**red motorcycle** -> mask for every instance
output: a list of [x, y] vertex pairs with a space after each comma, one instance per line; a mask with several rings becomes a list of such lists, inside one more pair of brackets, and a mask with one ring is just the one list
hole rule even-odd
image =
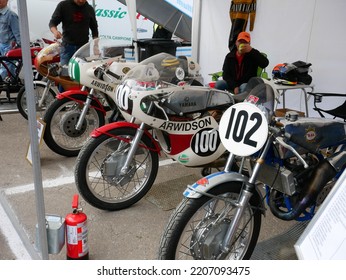
[[[35, 97], [36, 109], [38, 116], [42, 117], [48, 105], [54, 101], [56, 96], [59, 92], [57, 85], [60, 85], [65, 91], [75, 89], [80, 89], [80, 85], [77, 81], [72, 81], [68, 75], [61, 75], [60, 58], [60, 43], [52, 41], [46, 40], [45, 41], [48, 45], [41, 50], [34, 59], [34, 63], [35, 69], [43, 79], [41, 80], [35, 80], [33, 84]], [[24, 118], [28, 119], [27, 110], [26, 92], [24, 86], [20, 88], [17, 97], [17, 107], [20, 113]]]
[[[0, 80], [0, 93], [4, 91], [6, 95], [6, 99], [5, 102], [11, 102], [15, 100], [15, 98], [11, 98], [11, 93], [16, 93], [24, 86], [24, 82], [21, 76], [21, 71], [23, 67], [22, 51], [21, 48], [15, 48], [8, 51], [5, 56], [0, 56], [0, 64], [6, 69], [7, 73], [7, 77]], [[30, 49], [32, 65], [34, 65], [35, 58], [42, 48], [40, 45], [34, 44]], [[12, 65], [16, 68], [13, 74], [9, 69], [9, 65]], [[34, 72], [34, 79], [39, 79], [40, 77]]]

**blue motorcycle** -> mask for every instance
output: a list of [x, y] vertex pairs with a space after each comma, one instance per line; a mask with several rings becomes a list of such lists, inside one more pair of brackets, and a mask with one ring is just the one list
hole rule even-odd
[[186, 188], [183, 199], [172, 214], [162, 236], [159, 249], [159, 259], [194, 259], [198, 260], [225, 259], [237, 260], [242, 259], [250, 259], [256, 245], [260, 233], [262, 217], [266, 209], [265, 203], [276, 218], [287, 221], [306, 221], [311, 219], [345, 168], [346, 162], [346, 123], [342, 120], [319, 118], [305, 118], [292, 111], [280, 118], [276, 117], [274, 111], [275, 87], [268, 82], [255, 77], [257, 79], [245, 102], [238, 103], [230, 107], [222, 116], [219, 127], [219, 134], [222, 142], [229, 152], [228, 160], [223, 171], [211, 174], [199, 180]]

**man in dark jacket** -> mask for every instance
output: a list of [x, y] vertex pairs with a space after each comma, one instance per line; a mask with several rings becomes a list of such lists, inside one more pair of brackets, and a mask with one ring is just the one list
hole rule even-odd
[[[92, 38], [98, 38], [98, 25], [93, 7], [85, 0], [64, 0], [59, 3], [54, 11], [49, 24], [50, 29], [56, 39], [62, 39], [62, 44], [61, 48], [60, 61], [61, 65], [67, 65], [70, 59], [78, 49], [89, 41], [89, 29], [91, 30]], [[62, 22], [62, 34], [56, 27]]]
[[240, 32], [237, 38], [236, 45], [236, 49], [235, 49], [226, 55], [223, 66], [223, 80], [217, 81], [215, 88], [224, 90], [228, 90], [236, 94], [241, 93], [244, 89], [249, 79], [257, 76], [258, 67], [264, 68], [268, 66], [269, 62], [267, 58], [256, 49], [251, 47], [251, 38], [249, 32]]

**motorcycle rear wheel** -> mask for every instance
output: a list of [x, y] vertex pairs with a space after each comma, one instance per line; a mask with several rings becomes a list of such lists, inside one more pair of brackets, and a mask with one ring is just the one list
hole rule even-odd
[[[136, 129], [130, 128], [118, 128], [107, 132], [107, 135], [102, 135], [96, 138], [90, 138], [81, 150], [77, 158], [75, 168], [75, 181], [77, 188], [82, 196], [88, 203], [97, 208], [110, 211], [120, 210], [128, 207], [139, 201], [150, 189], [156, 178], [158, 170], [158, 153], [153, 150], [154, 146], [150, 138], [144, 134], [131, 164], [132, 169], [124, 175], [119, 174], [126, 158], [129, 145], [127, 141], [131, 141], [135, 137]], [[127, 139], [126, 142], [121, 139]], [[114, 135], [114, 138], [109, 135]]]
[[45, 142], [50, 149], [56, 153], [64, 156], [71, 157], [77, 156], [82, 147], [89, 137], [90, 133], [95, 129], [105, 124], [105, 117], [102, 111], [95, 108], [98, 105], [93, 102], [87, 113], [81, 129], [76, 131], [75, 126], [78, 120], [86, 100], [86, 96], [81, 94], [77, 94], [73, 96], [73, 100], [69, 98], [57, 99], [53, 101], [47, 109], [44, 115], [43, 120], [46, 124], [44, 135]]
[[[221, 197], [229, 199], [234, 202], [238, 199], [241, 188], [241, 184], [237, 182], [231, 182], [226, 184], [222, 184], [212, 189], [209, 193], [218, 197], [203, 196], [197, 199], [184, 198], [172, 214], [161, 238], [159, 249], [159, 259], [165, 260], [182, 259], [195, 259], [199, 260], [214, 259], [220, 254], [220, 245], [232, 219], [235, 207], [230, 204], [225, 202]], [[235, 260], [244, 259], [249, 259], [256, 245], [260, 231], [261, 225], [261, 212], [258, 208], [260, 204], [259, 196], [252, 196], [241, 218], [240, 226], [237, 228], [235, 239], [230, 247], [230, 251], [225, 259]], [[230, 207], [226, 212], [226, 206]]]
[[[51, 87], [49, 90], [45, 100], [43, 106], [39, 107], [38, 103], [42, 96], [46, 87], [46, 85], [42, 82], [37, 82], [35, 81], [33, 82], [35, 98], [36, 110], [38, 117], [43, 117], [44, 113], [44, 112], [49, 105], [51, 103], [55, 100], [56, 93]], [[21, 88], [18, 93], [16, 102], [19, 113], [26, 119], [28, 119], [27, 108], [26, 91], [24, 86]]]

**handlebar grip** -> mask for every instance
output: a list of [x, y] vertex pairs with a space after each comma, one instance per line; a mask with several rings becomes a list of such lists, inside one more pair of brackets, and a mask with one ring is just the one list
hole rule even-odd
[[303, 140], [302, 139], [301, 137], [291, 134], [290, 134], [286, 132], [285, 135], [286, 138], [290, 141], [302, 147], [308, 151], [315, 154], [316, 153], [319, 151], [319, 147], [314, 143], [308, 143]]

